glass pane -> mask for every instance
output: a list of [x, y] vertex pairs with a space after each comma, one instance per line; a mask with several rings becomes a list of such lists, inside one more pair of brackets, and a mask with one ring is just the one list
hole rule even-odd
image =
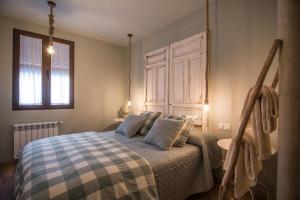
[[70, 81], [69, 52], [69, 45], [54, 42], [53, 44], [54, 48], [54, 53], [51, 57], [51, 105], [65, 105], [69, 104], [70, 100]]
[[19, 64], [20, 68], [19, 75], [19, 105], [42, 105], [42, 39], [39, 39], [31, 37], [20, 35], [20, 55]]

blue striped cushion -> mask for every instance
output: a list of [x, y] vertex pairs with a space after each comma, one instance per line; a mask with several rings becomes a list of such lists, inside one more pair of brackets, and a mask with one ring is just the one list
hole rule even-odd
[[146, 115], [147, 117], [147, 118], [144, 123], [140, 130], [139, 134], [143, 135], [147, 135], [147, 134], [153, 125], [155, 121], [161, 114], [161, 112], [154, 113], [152, 112], [146, 112], [142, 113], [142, 115]]

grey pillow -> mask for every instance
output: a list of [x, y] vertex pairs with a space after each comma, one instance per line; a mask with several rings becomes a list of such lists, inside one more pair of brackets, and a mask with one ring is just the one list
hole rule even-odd
[[144, 116], [132, 115], [128, 115], [126, 118], [120, 125], [117, 129], [116, 132], [123, 134], [129, 137], [131, 137], [135, 135], [139, 130], [143, 124], [146, 119], [146, 117]]
[[188, 138], [187, 143], [189, 143], [194, 145], [201, 146], [202, 144], [202, 135], [201, 131], [196, 130], [198, 129], [193, 129], [190, 134]]
[[183, 120], [163, 119], [157, 119], [148, 133], [145, 137], [143, 141], [146, 143], [152, 144], [161, 148], [161, 149], [168, 150], [172, 147], [177, 138], [184, 123], [184, 121]]

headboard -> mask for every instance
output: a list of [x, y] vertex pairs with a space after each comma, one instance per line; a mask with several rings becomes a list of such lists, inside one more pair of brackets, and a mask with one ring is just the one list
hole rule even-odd
[[180, 115], [193, 116], [198, 125], [202, 126], [203, 130], [207, 129], [208, 119], [207, 115], [208, 113], [204, 111], [204, 103], [206, 84], [205, 74], [206, 64], [206, 32], [198, 34], [154, 51], [150, 52], [145, 55], [144, 85], [145, 93], [145, 109], [149, 111], [160, 112], [165, 114]]

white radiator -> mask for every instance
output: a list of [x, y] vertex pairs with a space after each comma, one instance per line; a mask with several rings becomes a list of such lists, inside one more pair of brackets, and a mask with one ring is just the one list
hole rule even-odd
[[54, 121], [52, 122], [41, 122], [35, 123], [19, 124], [15, 124], [13, 125], [14, 133], [14, 158], [17, 159], [19, 158], [19, 154], [22, 150], [25, 145], [30, 142], [36, 140], [49, 137], [58, 135], [58, 125], [63, 123], [60, 121]]

